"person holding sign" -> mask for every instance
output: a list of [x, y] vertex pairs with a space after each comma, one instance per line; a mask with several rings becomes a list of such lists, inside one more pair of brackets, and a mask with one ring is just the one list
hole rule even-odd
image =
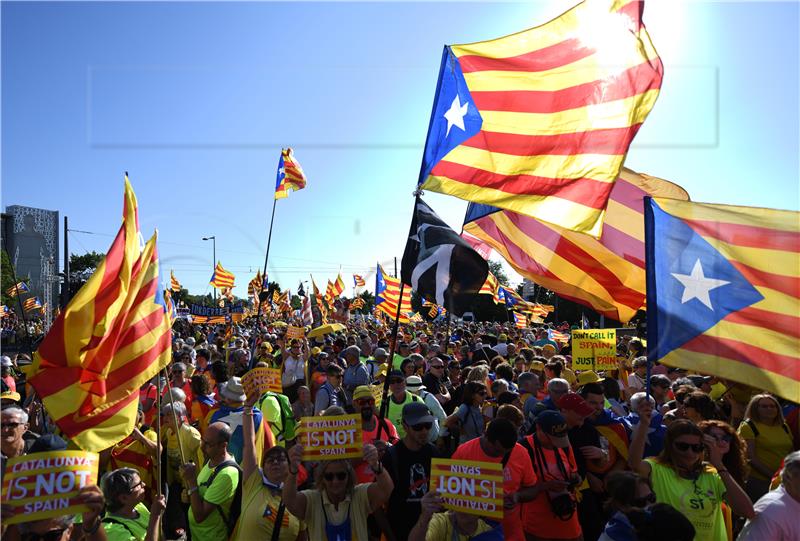
[[316, 488], [297, 492], [297, 478], [303, 455], [303, 447], [298, 444], [291, 448], [289, 452], [290, 463], [289, 474], [283, 487], [283, 499], [289, 512], [308, 523], [309, 539], [331, 541], [355, 539], [368, 540], [367, 516], [387, 502], [394, 486], [392, 480], [380, 462], [377, 449], [372, 444], [364, 444], [362, 456], [376, 476], [376, 482], [356, 485], [355, 471], [348, 460], [323, 460], [316, 470]]
[[409, 541], [500, 541], [504, 539], [502, 529], [492, 526], [477, 515], [453, 511], [443, 511], [443, 498], [432, 491], [425, 494], [421, 501], [422, 511], [418, 520], [409, 535]]
[[166, 508], [166, 500], [163, 495], [156, 497], [149, 511], [143, 502], [147, 493], [145, 482], [141, 479], [138, 472], [132, 468], [121, 468], [111, 472], [104, 476], [101, 483], [106, 501], [106, 509], [107, 513], [102, 522], [108, 541], [158, 541], [161, 518]]

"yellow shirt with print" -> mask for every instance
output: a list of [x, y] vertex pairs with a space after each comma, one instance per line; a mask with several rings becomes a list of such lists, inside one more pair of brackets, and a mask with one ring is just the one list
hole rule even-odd
[[[273, 531], [282, 499], [281, 492], [272, 490], [264, 484], [261, 471], [256, 470], [244, 481], [242, 496], [242, 511], [231, 541], [249, 541], [253, 539], [261, 539], [268, 540], [272, 538]], [[286, 509], [282, 520], [278, 540], [283, 541], [295, 541], [300, 531], [305, 530], [305, 524]]]
[[456, 539], [453, 534], [454, 522], [449, 512], [442, 512], [433, 514], [426, 533], [426, 541], [449, 541], [457, 539], [461, 541], [467, 541], [480, 534], [488, 531], [492, 529], [485, 521], [479, 519], [476, 530], [469, 535], [459, 533]]

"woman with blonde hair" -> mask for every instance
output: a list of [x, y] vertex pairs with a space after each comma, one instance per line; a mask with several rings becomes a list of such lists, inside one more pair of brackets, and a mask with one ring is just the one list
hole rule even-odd
[[752, 501], [756, 501], [762, 496], [768, 492], [771, 478], [780, 467], [782, 459], [793, 450], [793, 442], [791, 433], [785, 422], [779, 402], [775, 397], [769, 394], [759, 394], [752, 397], [744, 413], [744, 420], [739, 427], [738, 432], [747, 444], [747, 453], [751, 466], [751, 471], [746, 484], [746, 490]]

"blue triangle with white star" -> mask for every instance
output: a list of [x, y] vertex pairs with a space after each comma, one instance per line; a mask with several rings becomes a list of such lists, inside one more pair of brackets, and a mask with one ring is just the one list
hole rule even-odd
[[[686, 222], [662, 210], [655, 201], [651, 200], [653, 241], [648, 236], [648, 309], [656, 309], [656, 320], [652, 330], [655, 336], [648, 342], [655, 359], [660, 359], [673, 350], [679, 348], [695, 337], [706, 332], [728, 315], [760, 301], [763, 297], [732, 263], [710, 243], [693, 230]], [[655, 298], [655, 306], [650, 305], [650, 298]], [[655, 291], [650, 291], [654, 281]]]
[[479, 132], [482, 125], [482, 119], [468, 88], [458, 60], [447, 45], [444, 50], [427, 138], [419, 184], [423, 183], [435, 165], [453, 149]]

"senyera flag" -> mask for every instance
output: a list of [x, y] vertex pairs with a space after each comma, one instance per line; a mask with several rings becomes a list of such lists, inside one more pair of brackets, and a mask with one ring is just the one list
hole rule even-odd
[[642, 21], [643, 2], [636, 0], [591, 0], [582, 2], [547, 24], [493, 40], [444, 48], [419, 183], [423, 189], [449, 194], [466, 200], [508, 209], [566, 228], [599, 237], [606, 203], [632, 140], [655, 103], [662, 82], [663, 67]]
[[645, 203], [647, 264], [648, 354], [650, 360], [716, 376], [767, 391], [795, 402], [800, 402], [800, 255], [800, 212], [696, 203], [666, 199], [647, 198]]
[[610, 319], [626, 323], [645, 307], [646, 299], [643, 200], [648, 195], [686, 200], [689, 196], [684, 189], [668, 181], [623, 168], [613, 187], [606, 213], [602, 236], [598, 240], [587, 234], [578, 233], [517, 213], [485, 205], [469, 204], [463, 231], [487, 243], [505, 259], [521, 275], [565, 298], [588, 307]]
[[294, 156], [291, 148], [287, 148], [282, 150], [279, 160], [274, 198], [279, 199], [288, 197], [289, 191], [296, 191], [305, 188], [307, 182], [305, 174]]
[[156, 234], [141, 248], [135, 195], [126, 175], [123, 223], [106, 256], [93, 274], [57, 318], [35, 354], [29, 381], [41, 398], [47, 411], [64, 434], [84, 450], [100, 451], [120, 441], [130, 434], [135, 424], [140, 386], [168, 364], [171, 356], [171, 328], [159, 273]]

